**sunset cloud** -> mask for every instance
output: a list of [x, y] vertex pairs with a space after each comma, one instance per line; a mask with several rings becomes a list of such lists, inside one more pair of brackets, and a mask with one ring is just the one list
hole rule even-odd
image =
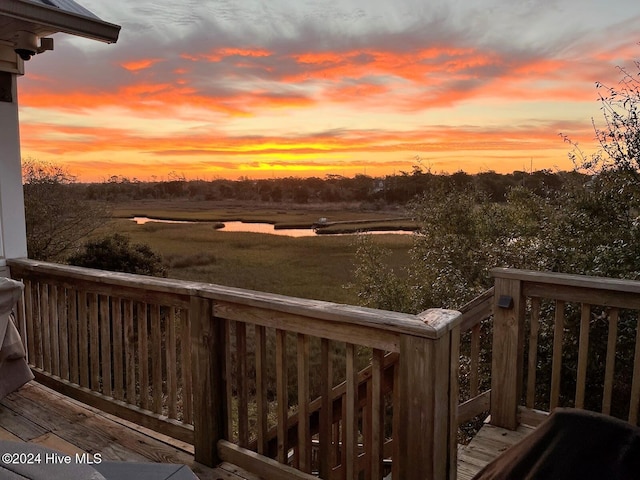
[[616, 65], [631, 67], [640, 50], [636, 36], [640, 5], [628, 0], [615, 0], [603, 11], [598, 5], [570, 0], [545, 2], [544, 8], [529, 2], [491, 0], [460, 2], [404, 0], [396, 2], [353, 0], [345, 3], [330, 0], [321, 4], [221, 0], [216, 2], [144, 0], [138, 2], [83, 0], [83, 4], [104, 19], [124, 26], [117, 45], [104, 45], [60, 35], [55, 49], [27, 63], [27, 75], [20, 80], [23, 155], [70, 163], [82, 178], [91, 179], [91, 164], [100, 172], [139, 168], [138, 178], [149, 174], [154, 164], [170, 170], [173, 161], [191, 176], [219, 169], [221, 176], [268, 165], [277, 172], [343, 168], [395, 169], [404, 164], [408, 170], [416, 155], [433, 158], [442, 169], [487, 168], [502, 170], [526, 157], [544, 157], [549, 165], [566, 164], [566, 146], [557, 135], [561, 130], [586, 145], [594, 143], [591, 118], [599, 115], [595, 82], [614, 84], [619, 77]]

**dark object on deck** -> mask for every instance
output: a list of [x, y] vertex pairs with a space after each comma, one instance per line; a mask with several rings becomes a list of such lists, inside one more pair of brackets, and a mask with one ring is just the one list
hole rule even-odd
[[530, 435], [489, 464], [475, 476], [473, 480], [586, 480], [590, 479], [615, 480], [640, 480], [640, 428], [618, 419], [593, 412], [570, 409], [558, 409]]

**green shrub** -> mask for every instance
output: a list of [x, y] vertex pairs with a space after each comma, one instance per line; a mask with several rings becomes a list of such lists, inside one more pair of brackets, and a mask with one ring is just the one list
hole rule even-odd
[[68, 258], [68, 262], [72, 265], [112, 271], [155, 276], [166, 276], [166, 269], [160, 255], [156, 253], [146, 244], [132, 244], [127, 236], [116, 233], [96, 240], [90, 241], [84, 246], [84, 250]]

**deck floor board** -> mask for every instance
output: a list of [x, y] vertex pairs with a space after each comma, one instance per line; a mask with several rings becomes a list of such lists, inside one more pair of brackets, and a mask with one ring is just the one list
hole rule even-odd
[[33, 443], [69, 454], [82, 453], [101, 453], [103, 460], [114, 461], [157, 462], [188, 465], [201, 480], [260, 480], [255, 476], [247, 473], [234, 465], [224, 463], [215, 468], [210, 468], [195, 462], [192, 447], [164, 436], [122, 420], [116, 421], [109, 415], [70, 399], [35, 382], [30, 382], [21, 389], [0, 400], [0, 439]]
[[520, 425], [517, 430], [512, 431], [497, 427], [490, 424], [485, 424], [471, 441], [468, 445], [460, 447], [458, 451], [458, 480], [470, 480], [486, 465], [513, 445], [517, 443], [534, 430], [534, 426]]
[[[82, 404], [35, 382], [30, 383], [0, 401], [0, 439], [27, 442], [54, 449], [70, 455], [77, 453], [101, 454], [104, 460], [115, 461], [158, 462], [188, 465], [201, 480], [261, 480], [256, 476], [248, 473], [236, 466], [225, 462], [213, 469], [194, 462], [193, 446], [157, 433]], [[469, 480], [489, 462], [533, 431], [533, 427], [522, 425], [514, 432], [485, 424], [468, 445], [460, 447], [458, 453], [458, 480]]]

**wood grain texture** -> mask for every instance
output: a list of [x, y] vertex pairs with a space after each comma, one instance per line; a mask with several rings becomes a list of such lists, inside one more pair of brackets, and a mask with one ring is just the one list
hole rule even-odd
[[344, 419], [344, 427], [346, 431], [344, 450], [346, 455], [345, 476], [346, 480], [357, 480], [359, 473], [356, 460], [358, 453], [358, 393], [357, 371], [355, 366], [356, 358], [355, 345], [348, 343], [346, 346], [346, 398], [346, 411]]
[[100, 335], [100, 362], [102, 367], [101, 372], [102, 388], [101, 393], [107, 396], [112, 396], [113, 392], [112, 387], [112, 359], [111, 348], [112, 344], [111, 333], [111, 322], [110, 301], [109, 297], [100, 295], [99, 298], [99, 313]]
[[333, 379], [332, 358], [330, 348], [330, 341], [327, 339], [321, 339], [321, 364], [320, 368], [321, 384], [321, 392], [322, 398], [321, 402], [319, 436], [320, 434], [319, 467], [320, 478], [329, 478], [332, 467], [335, 465], [335, 451], [333, 441], [333, 400], [332, 402]]
[[189, 309], [190, 313], [192, 354], [192, 370], [194, 378], [194, 384], [198, 386], [193, 392], [193, 412], [195, 457], [197, 461], [208, 466], [214, 466], [220, 462], [216, 445], [219, 440], [224, 439], [227, 434], [228, 408], [226, 397], [219, 394], [226, 391], [225, 365], [227, 360], [225, 356], [225, 326], [222, 320], [213, 317], [213, 305], [210, 300], [196, 297], [192, 297]]
[[532, 297], [531, 302], [530, 333], [529, 337], [528, 356], [527, 384], [526, 395], [526, 406], [533, 409], [535, 402], [535, 392], [537, 368], [538, 343], [540, 315], [541, 299], [537, 297]]
[[[517, 425], [517, 407], [520, 399], [522, 387], [525, 301], [522, 291], [521, 283], [517, 280], [510, 280], [502, 278], [495, 278], [494, 318], [491, 387], [491, 422], [495, 425], [510, 429], [515, 429]], [[498, 300], [502, 295], [511, 297], [513, 303], [511, 308], [506, 309], [498, 307]]]
[[[399, 385], [393, 387], [399, 389], [399, 431], [398, 435], [399, 451], [399, 478], [406, 479], [449, 478], [450, 462], [450, 444], [449, 439], [450, 425], [449, 400], [450, 364], [450, 338], [446, 337], [436, 340], [427, 340], [409, 336], [402, 336], [401, 343]], [[422, 460], [416, 462], [417, 457]]]
[[609, 310], [608, 321], [607, 354], [606, 353], [605, 372], [603, 394], [602, 413], [609, 415], [611, 411], [611, 404], [613, 388], [615, 367], [616, 347], [618, 326], [619, 314], [619, 310], [616, 308]]
[[177, 369], [178, 369], [176, 333], [176, 326], [177, 320], [176, 307], [169, 307], [169, 317], [166, 322], [166, 344], [165, 353], [166, 375], [167, 404], [168, 416], [173, 419], [177, 419]]
[[124, 400], [124, 357], [123, 334], [122, 303], [120, 298], [111, 298], [111, 313], [113, 360], [113, 382], [114, 386], [113, 393], [114, 398], [118, 400]]
[[241, 447], [246, 448], [249, 443], [249, 415], [248, 406], [249, 400], [247, 370], [247, 339], [246, 324], [241, 322], [236, 322], [236, 347], [237, 387], [238, 397], [237, 401], [238, 421], [238, 440]]
[[267, 387], [267, 354], [266, 331], [265, 327], [259, 326], [255, 326], [256, 370], [256, 391], [257, 421], [257, 452], [265, 455], [268, 451], [268, 410]]
[[70, 375], [69, 380], [73, 383], [79, 384], [79, 343], [78, 339], [79, 331], [79, 324], [77, 291], [71, 289], [67, 289], [68, 315], [69, 349], [69, 363]]
[[101, 379], [100, 366], [100, 333], [99, 316], [98, 295], [94, 293], [89, 293], [88, 298], [89, 326], [90, 345], [89, 349], [90, 365], [90, 388], [97, 392], [101, 391], [100, 383]]
[[[195, 462], [192, 452], [180, 442], [82, 404], [49, 389], [35, 382], [31, 382], [19, 391], [0, 401], [0, 421], [1, 425], [12, 424], [7, 420], [10, 416], [23, 425], [31, 424], [31, 434], [26, 437], [30, 443], [49, 447], [70, 455], [83, 452], [102, 453], [103, 460], [110, 461], [145, 462], [158, 462], [176, 464], [187, 464], [200, 480], [259, 480], [259, 478], [234, 465], [224, 462], [214, 469]], [[19, 442], [24, 440], [0, 426], [0, 438]]]
[[151, 351], [152, 367], [151, 371], [152, 381], [152, 408], [155, 413], [159, 414], [163, 414], [163, 389], [162, 366], [163, 362], [162, 347], [162, 328], [160, 306], [156, 304], [150, 306], [151, 347]]
[[225, 440], [221, 440], [218, 444], [218, 448], [220, 452], [220, 458], [225, 461], [235, 464], [248, 471], [258, 474], [263, 478], [267, 478], [270, 480], [317, 480], [317, 477], [307, 474], [266, 457], [260, 455], [250, 450], [245, 449]]
[[136, 306], [138, 334], [137, 343], [138, 350], [137, 354], [139, 393], [139, 404], [142, 409], [149, 410], [149, 368], [148, 363], [149, 359], [148, 336], [148, 307], [146, 303], [137, 303]]
[[299, 469], [304, 472], [311, 473], [311, 437], [309, 421], [309, 397], [310, 393], [309, 374], [309, 337], [302, 334], [298, 334], [297, 339], [297, 367], [298, 399], [298, 443]]
[[550, 397], [550, 409], [551, 411], [559, 405], [561, 383], [562, 361], [563, 340], [564, 336], [565, 306], [565, 302], [560, 300], [556, 300], [555, 305], [554, 328], [552, 367], [551, 386]]
[[[191, 315], [188, 309], [181, 309], [181, 347], [181, 370], [182, 392], [183, 422], [189, 424], [193, 423], [193, 374], [190, 365], [192, 365], [191, 330]], [[227, 375], [225, 378], [229, 378]]]
[[134, 306], [132, 300], [123, 300], [123, 307], [124, 335], [124, 365], [126, 380], [126, 401], [130, 404], [137, 405], [136, 394], [136, 364], [135, 360], [136, 354], [136, 344], [135, 340], [136, 334], [134, 326]]
[[[576, 408], [584, 408], [585, 393], [588, 361], [589, 335], [590, 330], [591, 308], [590, 304], [581, 304], [581, 311], [580, 332], [578, 350], [578, 360], [576, 386], [575, 404]], [[526, 405], [530, 408], [533, 408], [533, 405]]]
[[287, 363], [286, 336], [286, 331], [278, 329], [276, 332], [276, 384], [277, 406], [277, 460], [283, 464], [287, 463], [288, 443], [288, 437], [286, 428], [288, 412], [288, 386]]

